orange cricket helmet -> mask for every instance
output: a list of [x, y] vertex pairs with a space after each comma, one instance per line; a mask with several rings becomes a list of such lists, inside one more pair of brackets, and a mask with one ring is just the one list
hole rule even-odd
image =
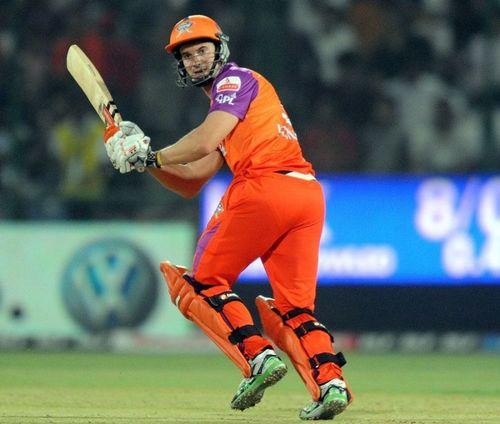
[[169, 53], [173, 53], [174, 50], [181, 45], [188, 42], [200, 39], [209, 39], [219, 43], [221, 40], [222, 31], [216, 22], [212, 19], [203, 15], [191, 15], [177, 22], [171, 32], [169, 44], [165, 46], [165, 50]]
[[[207, 16], [201, 15], [190, 15], [176, 23], [171, 32], [169, 43], [165, 46], [165, 50], [169, 53], [174, 55], [177, 60], [178, 85], [183, 87], [188, 85], [201, 86], [210, 83], [221, 66], [227, 62], [230, 53], [228, 45], [229, 37], [223, 33], [220, 27], [214, 20]], [[179, 51], [180, 46], [186, 43], [197, 40], [208, 40], [213, 41], [216, 47], [216, 56], [212, 68], [207, 76], [200, 80], [193, 80], [188, 76], [181, 58]]]

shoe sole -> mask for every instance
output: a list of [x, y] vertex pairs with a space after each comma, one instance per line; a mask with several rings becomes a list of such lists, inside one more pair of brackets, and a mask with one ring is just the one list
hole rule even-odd
[[323, 405], [325, 411], [322, 415], [322, 416], [326, 415], [331, 416], [331, 418], [335, 417], [341, 413], [346, 409], [348, 404], [344, 401], [339, 399], [335, 399]]
[[318, 415], [314, 415], [308, 416], [299, 415], [299, 418], [303, 420], [332, 420], [336, 416], [343, 412], [347, 408], [348, 404], [344, 401], [340, 399], [334, 399], [322, 405], [322, 411]]
[[261, 384], [250, 390], [244, 393], [237, 399], [230, 404], [232, 409], [244, 410], [254, 406], [261, 401], [265, 390], [269, 387], [275, 384], [283, 378], [287, 372], [285, 364], [278, 366], [269, 373], [264, 379]]

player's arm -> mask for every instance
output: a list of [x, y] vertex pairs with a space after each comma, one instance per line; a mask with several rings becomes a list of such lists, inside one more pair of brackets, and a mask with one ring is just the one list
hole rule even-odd
[[197, 127], [173, 144], [164, 148], [157, 152], [157, 160], [161, 166], [176, 164], [190, 163], [201, 159], [217, 150], [218, 147], [237, 125], [238, 119], [235, 115], [222, 111], [213, 111], [207, 115], [206, 119]]
[[217, 173], [224, 163], [223, 157], [217, 150], [198, 160], [187, 164], [181, 164], [165, 165], [161, 168], [148, 167], [147, 169], [150, 174], [165, 187], [185, 198], [191, 198], [197, 195], [203, 186], [211, 177]]
[[198, 194], [202, 187], [223, 165], [223, 159], [217, 148], [228, 134], [232, 131], [238, 122], [238, 118], [227, 112], [216, 111], [208, 114], [203, 123], [187, 134], [174, 144], [157, 152], [157, 161], [162, 167], [158, 168], [148, 167], [149, 172], [164, 186], [186, 198], [190, 198]]
[[[166, 165], [192, 163], [216, 151], [219, 146], [235, 127], [240, 119], [230, 113], [222, 111], [214, 111], [209, 113], [202, 123], [175, 143], [158, 151], [151, 151], [150, 140], [137, 125], [131, 122], [120, 123], [120, 131], [114, 133], [111, 137], [106, 139], [107, 152], [114, 167], [122, 173], [129, 172], [134, 169], [140, 170], [146, 167], [153, 167], [160, 168]], [[134, 130], [127, 132], [128, 126]]]

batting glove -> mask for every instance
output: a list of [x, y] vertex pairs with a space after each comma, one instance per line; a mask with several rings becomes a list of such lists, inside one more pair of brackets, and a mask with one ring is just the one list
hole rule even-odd
[[111, 136], [106, 139], [106, 132], [105, 135], [105, 146], [106, 152], [114, 168], [117, 169], [114, 153], [117, 145], [120, 140], [124, 138], [124, 133], [123, 135], [122, 131], [119, 130], [115, 132]]
[[125, 136], [135, 135], [139, 134], [144, 136], [144, 133], [140, 127], [136, 124], [132, 122], [128, 121], [123, 121], [119, 123], [119, 127], [122, 132]]
[[[118, 124], [118, 131], [117, 131], [111, 127], [107, 127], [104, 134], [105, 146], [107, 154], [112, 164], [115, 169], [120, 169], [120, 165], [118, 165], [117, 160], [117, 156], [118, 152], [117, 147], [119, 145], [120, 141], [124, 139], [128, 136], [137, 135], [144, 137], [144, 133], [137, 124], [129, 121], [123, 121]], [[134, 169], [125, 164], [124, 172], [129, 172]]]
[[[153, 167], [160, 168], [161, 166], [158, 160], [158, 152], [152, 150], [148, 142], [147, 150], [145, 154], [141, 151], [141, 153], [133, 163], [133, 168], [140, 172], [143, 172], [145, 167]], [[129, 121], [122, 121], [119, 125], [121, 132], [126, 136], [136, 135], [140, 135], [144, 136], [144, 133], [137, 124]]]
[[150, 138], [141, 134], [134, 134], [129, 136], [121, 137], [115, 142], [111, 156], [111, 161], [116, 169], [117, 169], [122, 173], [127, 173], [137, 168], [133, 165], [137, 164], [139, 168], [143, 168], [145, 162], [151, 149], [150, 144]]

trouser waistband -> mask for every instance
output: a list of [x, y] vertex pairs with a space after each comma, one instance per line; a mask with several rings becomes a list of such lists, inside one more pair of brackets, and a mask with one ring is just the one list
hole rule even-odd
[[280, 170], [274, 172], [296, 178], [305, 180], [310, 181], [316, 180], [316, 178], [311, 174], [305, 174], [294, 171]]

